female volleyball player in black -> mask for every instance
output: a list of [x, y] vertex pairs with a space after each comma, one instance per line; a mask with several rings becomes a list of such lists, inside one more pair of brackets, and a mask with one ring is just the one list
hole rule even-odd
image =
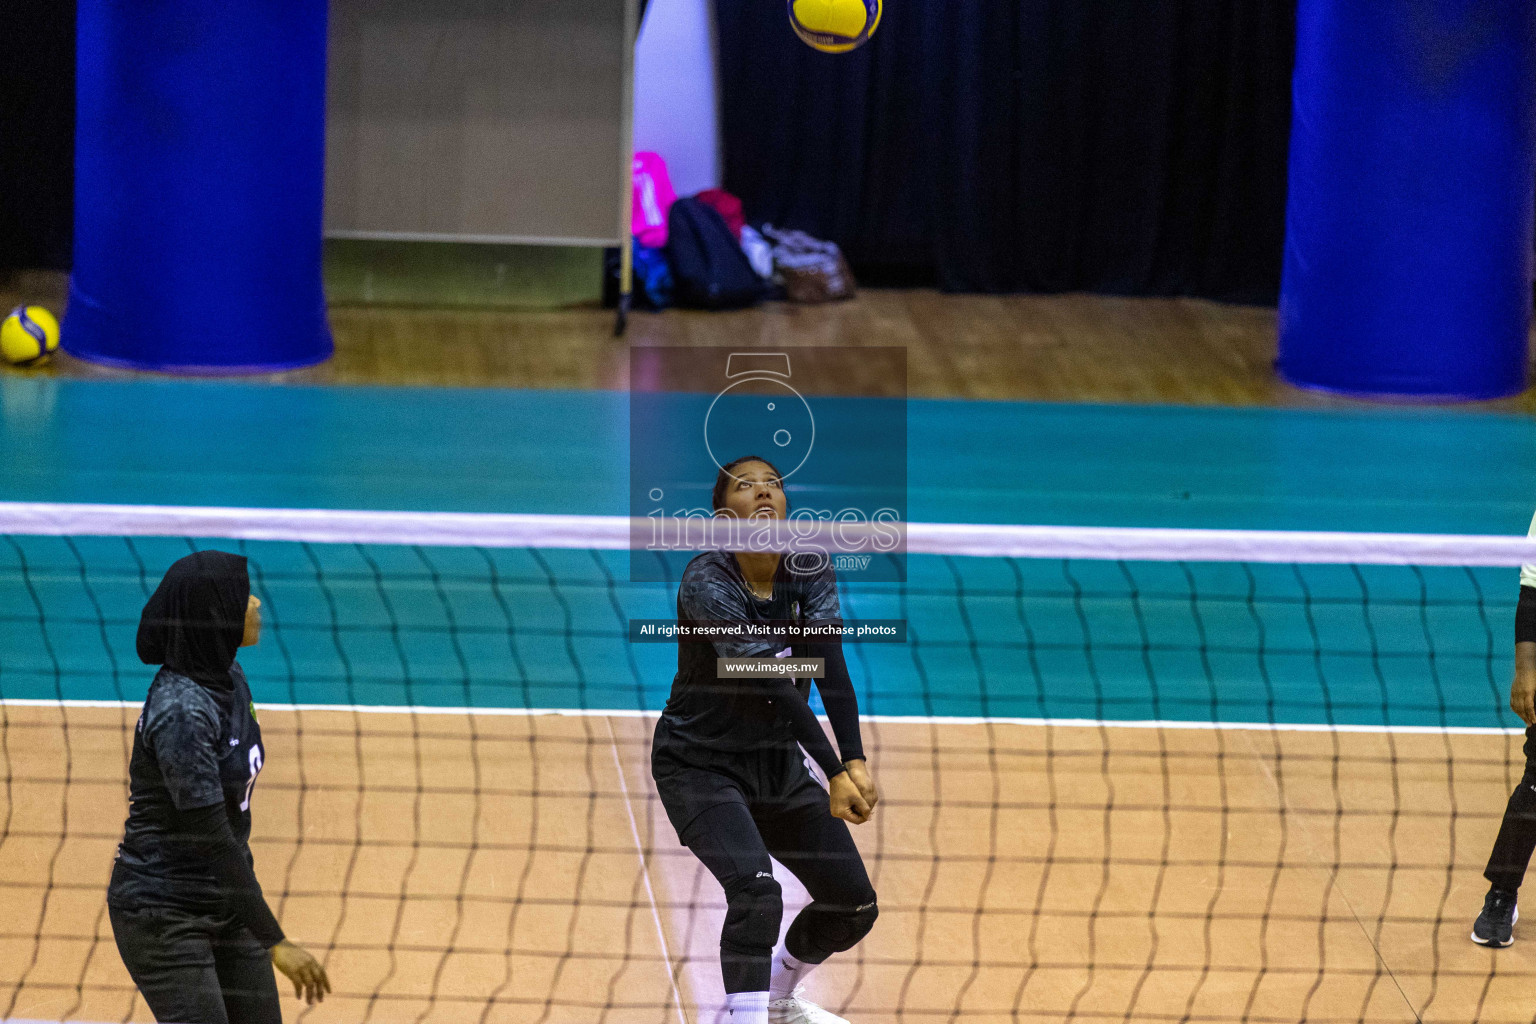
[[251, 594], [245, 558], [215, 550], [191, 554], [173, 564], [143, 610], [137, 637], [137, 653], [146, 664], [160, 664], [137, 723], [130, 763], [130, 808], [108, 891], [109, 916], [122, 959], [157, 1021], [179, 1024], [281, 1024], [274, 966], [293, 982], [296, 995], [313, 1004], [331, 989], [325, 970], [309, 953], [286, 940], [258, 885], [249, 848], [252, 791], [265, 754], [250, 692], [236, 657], [238, 647], [256, 644], [260, 631], [259, 601]]
[[[795, 656], [824, 658], [825, 674], [817, 683], [842, 756], [831, 745], [794, 678], [720, 678], [715, 658], [771, 658], [791, 654], [791, 645], [777, 639], [679, 642], [679, 668], [655, 733], [651, 766], [659, 795], [677, 834], [722, 884], [728, 905], [720, 945], [728, 1024], [847, 1024], [796, 994], [799, 982], [818, 964], [862, 940], [877, 919], [876, 896], [846, 823], [867, 821], [879, 798], [862, 752], [857, 704], [839, 641], [792, 645]], [[830, 564], [804, 573], [776, 553], [712, 551], [693, 558], [683, 574], [677, 601], [679, 623], [801, 621], [809, 625], [840, 621], [836, 579]], [[780, 473], [766, 460], [749, 455], [722, 468], [712, 495], [717, 516], [783, 518], [788, 510]], [[797, 876], [812, 897], [776, 949], [782, 916], [781, 889], [772, 874], [770, 854]], [[829, 782], [823, 790], [809, 767], [813, 760]]]

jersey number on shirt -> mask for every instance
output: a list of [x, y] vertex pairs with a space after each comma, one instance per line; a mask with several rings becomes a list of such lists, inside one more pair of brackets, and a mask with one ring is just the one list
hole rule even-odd
[[241, 811], [249, 810], [252, 792], [257, 777], [262, 767], [263, 759], [260, 745], [253, 745], [249, 751], [249, 762], [250, 776], [245, 791], [244, 799], [239, 806]]

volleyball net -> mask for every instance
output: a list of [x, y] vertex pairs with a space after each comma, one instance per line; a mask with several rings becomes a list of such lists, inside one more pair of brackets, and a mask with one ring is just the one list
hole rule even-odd
[[[880, 897], [881, 918], [868, 940], [812, 975], [810, 997], [855, 1022], [1126, 1020], [1528, 1020], [1521, 970], [1465, 937], [1487, 886], [1480, 874], [1520, 762], [1520, 724], [1506, 709], [1518, 564], [1536, 561], [1536, 544], [1516, 538], [908, 524], [902, 581], [844, 584], [844, 619], [904, 623], [903, 641], [845, 644], [882, 804], [856, 835]], [[242, 652], [269, 754], [253, 799], [256, 870], [288, 934], [324, 958], [336, 990], [320, 1008], [284, 1012], [315, 1021], [713, 1022], [720, 995], [717, 943], [724, 905], [717, 885], [673, 835], [649, 778], [649, 736], [676, 669], [676, 644], [636, 642], [631, 623], [674, 617], [675, 582], [633, 582], [634, 521], [610, 518], [0, 504], [0, 1019], [150, 1020], [114, 950], [103, 894], [123, 821], [132, 726], [152, 674], [133, 654], [139, 610], [170, 562], [197, 548], [244, 553], [265, 620], [262, 644]], [[785, 874], [786, 924], [804, 895]]]

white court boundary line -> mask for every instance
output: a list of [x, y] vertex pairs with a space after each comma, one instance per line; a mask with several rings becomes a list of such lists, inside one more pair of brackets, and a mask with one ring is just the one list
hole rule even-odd
[[670, 987], [674, 999], [679, 1024], [688, 1024], [683, 1008], [684, 1004], [676, 982], [669, 947], [665, 936], [658, 905], [637, 824], [618, 748], [618, 741], [611, 722], [606, 722], [610, 737], [610, 747], [635, 847], [661, 950]]
[[[1012, 725], [1028, 727], [1205, 730], [1386, 734], [1459, 735], [1524, 735], [1525, 727], [1422, 726], [1414, 725], [1384, 726], [1357, 724], [1230, 722], [1012, 717], [859, 715], [862, 722], [901, 725]], [[257, 709], [293, 712], [329, 712], [401, 715], [511, 717], [565, 716], [570, 717], [657, 718], [660, 712], [625, 709], [507, 708], [268, 703], [256, 702]], [[53, 707], [130, 709], [142, 707], [141, 702], [106, 700], [0, 698], [0, 706], [49, 708]]]
[[[1536, 563], [1536, 538], [1515, 536], [922, 523], [896, 524], [815, 524], [780, 520], [751, 527], [772, 536], [765, 550], [784, 550], [795, 540], [831, 551], [865, 551], [899, 525], [906, 553], [1004, 557], [1208, 561], [1509, 567]], [[623, 516], [425, 512], [0, 502], [0, 534], [67, 536], [151, 536], [340, 543], [628, 550], [633, 536], [649, 536], [660, 522], [672, 550], [720, 549], [734, 524], [728, 520], [630, 518]]]

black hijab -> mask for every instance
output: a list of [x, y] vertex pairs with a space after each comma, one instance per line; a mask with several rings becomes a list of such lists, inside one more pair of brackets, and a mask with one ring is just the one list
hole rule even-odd
[[242, 639], [250, 589], [246, 557], [210, 550], [193, 553], [173, 563], [144, 607], [137, 635], [137, 653], [145, 664], [161, 664], [215, 691], [229, 691], [234, 687], [229, 673]]

